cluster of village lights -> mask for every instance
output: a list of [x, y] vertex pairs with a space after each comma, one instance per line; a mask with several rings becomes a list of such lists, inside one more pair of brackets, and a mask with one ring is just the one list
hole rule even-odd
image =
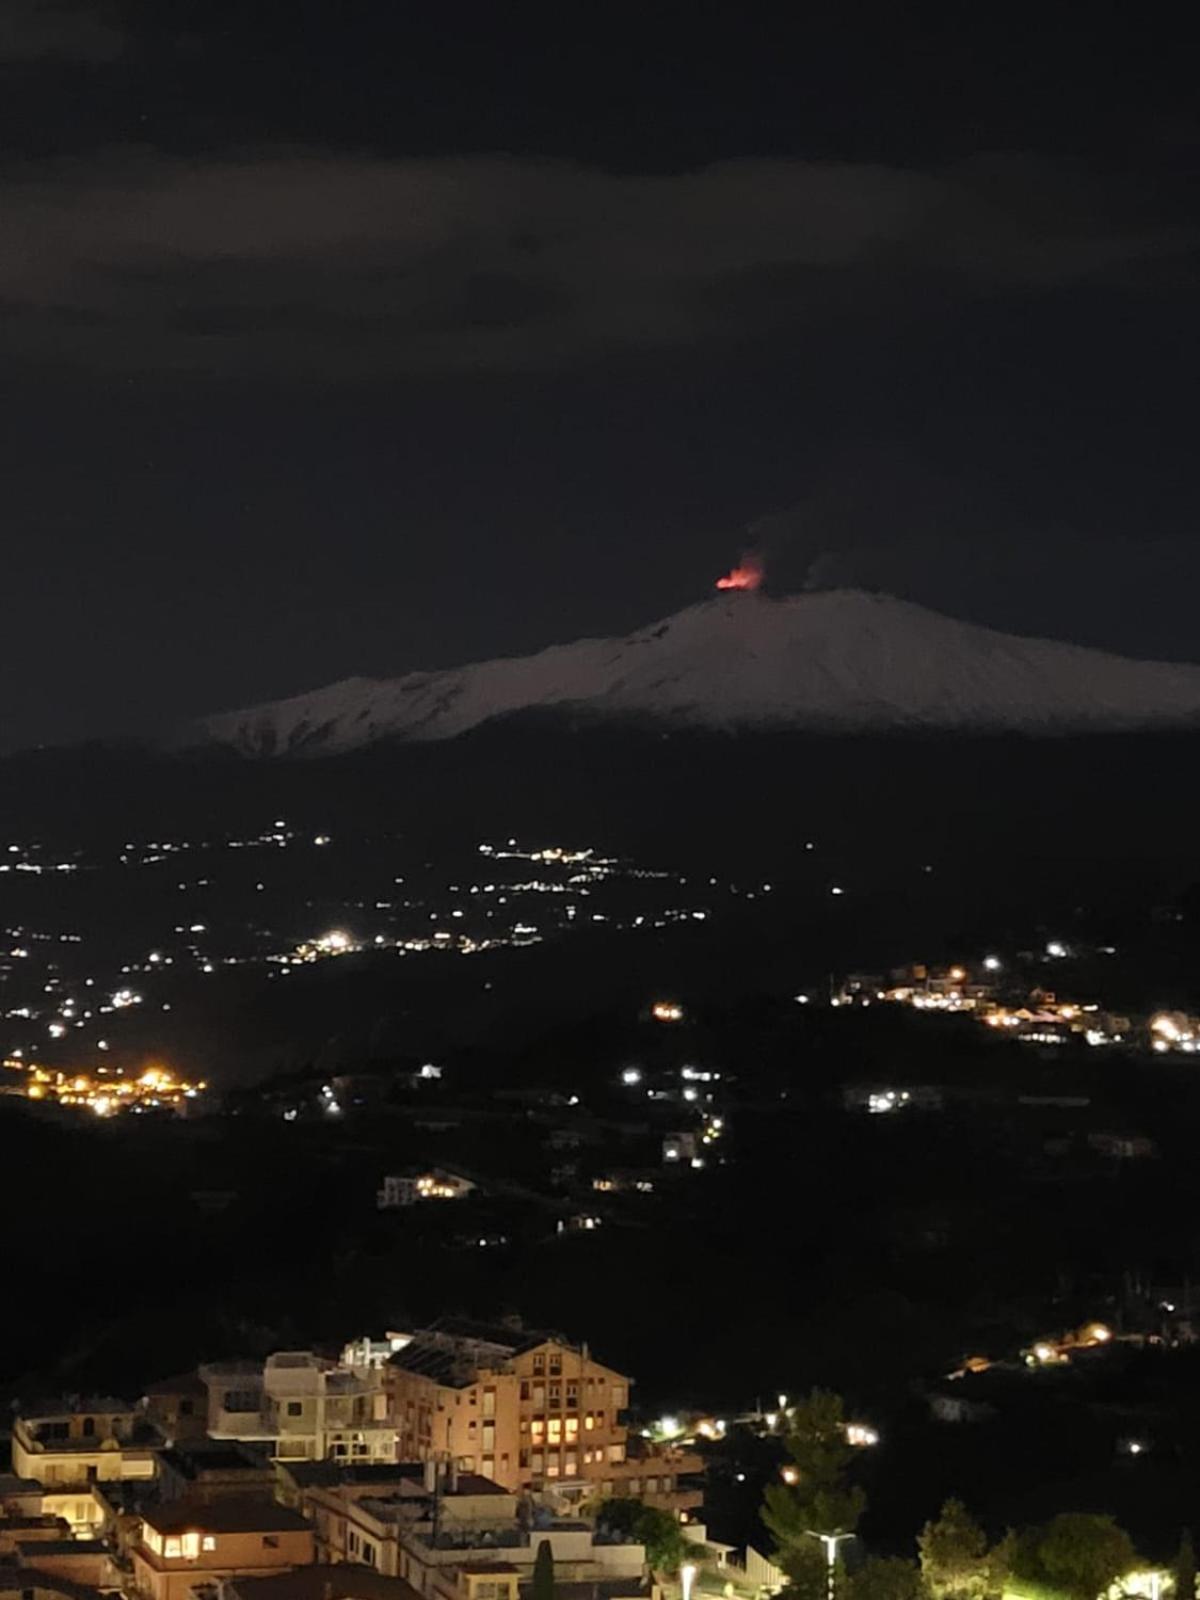
[[1025, 1355], [1026, 1364], [1031, 1367], [1043, 1367], [1066, 1364], [1070, 1361], [1072, 1352], [1097, 1348], [1111, 1343], [1114, 1336], [1111, 1328], [1106, 1324], [1099, 1322], [1091, 1322], [1057, 1340], [1046, 1339], [1036, 1342]]
[[[964, 965], [954, 965], [936, 973], [919, 964], [911, 969], [911, 975], [865, 993], [863, 985], [850, 979], [830, 1000], [831, 1006], [868, 1006], [875, 1002], [909, 1005], [913, 1010], [946, 1013], [966, 1013], [993, 1030], [1004, 1031], [1026, 1043], [1062, 1045], [1069, 1034], [1081, 1035], [1090, 1046], [1122, 1044], [1131, 1025], [1127, 1019], [1107, 1017], [1098, 1004], [1059, 1000], [1054, 994], [1034, 989], [1025, 1005], [1006, 1005], [995, 1000], [987, 983], [977, 983]], [[1200, 1025], [1179, 1014], [1163, 1015], [1153, 1020], [1155, 1050], [1200, 1048]], [[985, 973], [992, 976], [1003, 968], [999, 957], [987, 956], [981, 964]], [[1049, 957], [1067, 957], [1071, 952], [1057, 940], [1045, 946]], [[902, 1102], [870, 1107], [874, 1110], [895, 1110]], [[808, 995], [797, 995], [798, 1003], [807, 1003]]]
[[25, 1092], [28, 1099], [88, 1110], [100, 1118], [122, 1113], [161, 1109], [182, 1110], [188, 1102], [194, 1101], [208, 1087], [204, 1081], [191, 1082], [162, 1067], [151, 1066], [130, 1077], [119, 1069], [97, 1069], [96, 1073], [52, 1070], [42, 1065], [9, 1059], [5, 1066], [26, 1070], [29, 1079]]

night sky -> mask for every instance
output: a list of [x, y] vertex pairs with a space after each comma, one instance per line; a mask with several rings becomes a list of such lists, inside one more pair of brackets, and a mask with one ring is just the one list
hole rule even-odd
[[390, 673], [626, 629], [694, 601], [747, 544], [764, 547], [777, 589], [850, 581], [889, 589], [975, 619], [1146, 654], [1198, 659], [1196, 184], [1200, 150], [1192, 60], [1177, 41], [1125, 7], [1125, 30], [1094, 10], [1024, 28], [1007, 9], [923, 32], [916, 12], [804, 6], [781, 28], [765, 6], [489, 7], [147, 0], [141, 4], [1, 0], [0, 32], [0, 459], [4, 497], [2, 746], [154, 728], [194, 714], [316, 686], [353, 672]]

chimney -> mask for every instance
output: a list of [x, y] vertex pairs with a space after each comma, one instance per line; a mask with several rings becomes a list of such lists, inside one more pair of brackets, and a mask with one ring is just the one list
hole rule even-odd
[[427, 1493], [434, 1493], [437, 1487], [438, 1467], [436, 1460], [431, 1458], [424, 1463], [423, 1484]]

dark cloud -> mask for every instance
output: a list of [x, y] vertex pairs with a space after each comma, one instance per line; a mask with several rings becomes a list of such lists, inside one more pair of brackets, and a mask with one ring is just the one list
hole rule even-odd
[[[743, 537], [766, 561], [771, 587], [777, 592], [858, 587], [894, 595], [1004, 630], [1078, 640], [1143, 655], [1194, 657], [1194, 645], [1187, 631], [1172, 629], [1170, 594], [1193, 584], [1196, 558], [1163, 527], [1157, 537], [1132, 518], [1126, 527], [1069, 525], [998, 476], [986, 481], [936, 466], [913, 451], [888, 445], [834, 451], [797, 503], [752, 520]], [[1157, 631], [1145, 621], [1166, 612], [1166, 625]]]
[[[728, 162], [670, 175], [618, 175], [579, 165], [494, 157], [399, 160], [274, 151], [200, 162], [127, 148], [73, 161], [22, 163], [1, 173], [0, 301], [29, 313], [6, 321], [9, 352], [60, 364], [173, 372], [292, 373], [349, 378], [384, 374], [553, 369], [620, 351], [688, 349], [807, 327], [832, 315], [861, 321], [917, 303], [933, 308], [948, 298], [1037, 293], [1076, 283], [1135, 286], [1148, 264], [1173, 273], [1192, 247], [1193, 235], [1110, 188], [1100, 194], [1067, 171], [1028, 161], [922, 172], [867, 164], [778, 160]], [[62, 337], [68, 310], [77, 339]]]
[[123, 52], [126, 40], [120, 27], [95, 6], [74, 3], [70, 0], [5, 0], [0, 9], [0, 65], [54, 61], [98, 64], [116, 60]]

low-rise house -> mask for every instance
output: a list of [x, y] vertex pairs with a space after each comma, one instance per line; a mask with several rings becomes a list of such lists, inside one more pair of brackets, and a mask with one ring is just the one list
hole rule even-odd
[[0, 1565], [0, 1600], [101, 1600], [101, 1591], [85, 1584], [31, 1567]]
[[403, 1528], [434, 1519], [441, 1528], [464, 1527], [498, 1530], [517, 1521], [518, 1499], [490, 1481], [474, 1474], [444, 1473], [433, 1462], [395, 1467], [390, 1482], [366, 1470], [346, 1472], [338, 1483], [310, 1484], [301, 1493], [301, 1508], [315, 1527], [318, 1560], [360, 1562], [392, 1574], [400, 1570], [396, 1544]]
[[161, 1453], [159, 1495], [165, 1501], [183, 1498], [205, 1501], [228, 1495], [273, 1497], [277, 1478], [273, 1465], [264, 1452], [236, 1441], [205, 1439], [178, 1444]]
[[226, 1580], [222, 1586], [222, 1600], [419, 1600], [417, 1593], [405, 1580], [379, 1573], [363, 1567], [341, 1563], [336, 1565], [319, 1564], [267, 1577], [236, 1577]]
[[526, 1519], [480, 1528], [429, 1522], [401, 1527], [397, 1541], [398, 1572], [429, 1600], [488, 1600], [477, 1585], [494, 1582], [498, 1585], [491, 1600], [517, 1600], [521, 1591], [529, 1588], [539, 1547], [548, 1542], [553, 1555], [556, 1587], [578, 1583], [616, 1585], [621, 1595], [630, 1598], [646, 1594], [647, 1565], [644, 1546], [602, 1536], [588, 1522], [551, 1519], [539, 1511], [531, 1528]]
[[107, 1544], [101, 1540], [73, 1539], [69, 1537], [51, 1541], [20, 1541], [17, 1550], [19, 1566], [35, 1568], [40, 1573], [94, 1588], [111, 1590], [119, 1587], [120, 1577]]
[[425, 1201], [462, 1199], [476, 1191], [478, 1185], [463, 1174], [442, 1168], [432, 1168], [385, 1176], [377, 1193], [377, 1208], [383, 1210], [403, 1208]]
[[662, 1159], [665, 1164], [686, 1165], [697, 1159], [699, 1147], [696, 1131], [690, 1130], [676, 1130], [664, 1134], [662, 1141]]
[[43, 1512], [66, 1521], [74, 1538], [89, 1538], [99, 1536], [105, 1525], [105, 1507], [100, 1495], [104, 1489], [120, 1489], [126, 1482], [132, 1488], [140, 1485], [144, 1490], [153, 1491], [155, 1479], [139, 1479], [129, 1480], [111, 1479], [91, 1485], [48, 1487], [43, 1495]]
[[32, 1479], [19, 1477], [11, 1473], [0, 1473], [0, 1517], [40, 1516], [43, 1511], [43, 1489], [40, 1483]]
[[610, 1167], [592, 1178], [593, 1191], [604, 1193], [640, 1193], [645, 1194], [654, 1192], [658, 1175], [655, 1169], [620, 1167]]
[[1151, 1158], [1157, 1156], [1157, 1148], [1153, 1140], [1146, 1136], [1134, 1133], [1112, 1132], [1092, 1132], [1087, 1135], [1087, 1146], [1096, 1154], [1116, 1160], [1129, 1160]]
[[[401, 1468], [389, 1489], [351, 1470], [336, 1484], [309, 1483], [302, 1491], [304, 1509], [315, 1527], [317, 1560], [333, 1564], [358, 1564], [384, 1576], [405, 1578], [427, 1600], [488, 1600], [480, 1585], [497, 1584], [491, 1600], [520, 1600], [520, 1591], [529, 1584], [539, 1544], [549, 1541], [554, 1556], [556, 1589], [563, 1583], [615, 1583], [627, 1596], [643, 1595], [646, 1567], [644, 1547], [598, 1531], [589, 1522], [556, 1518], [545, 1504], [536, 1504], [477, 1475], [443, 1470], [431, 1463], [420, 1469]], [[297, 1476], [313, 1478], [310, 1469], [297, 1469]]]
[[279, 1461], [275, 1463], [276, 1483], [275, 1494], [280, 1503], [302, 1510], [311, 1520], [313, 1513], [310, 1497], [323, 1491], [338, 1490], [353, 1499], [407, 1493], [422, 1495], [427, 1493], [426, 1481], [433, 1464], [407, 1463], [349, 1465], [335, 1462], [301, 1462]]
[[63, 1519], [54, 1514], [0, 1516], [0, 1559], [10, 1559], [16, 1557], [20, 1545], [56, 1541], [70, 1537], [70, 1525]]
[[200, 1369], [209, 1394], [208, 1433], [214, 1438], [262, 1444], [278, 1459], [311, 1460], [390, 1461], [396, 1458], [394, 1425], [390, 1421], [381, 1367], [373, 1364], [350, 1368], [307, 1351], [274, 1353], [264, 1364], [237, 1362], [211, 1364]]
[[228, 1577], [266, 1575], [310, 1564], [314, 1556], [313, 1528], [300, 1513], [262, 1498], [228, 1496], [205, 1502], [179, 1500], [143, 1509], [141, 1533], [131, 1552], [134, 1587], [147, 1600], [187, 1600], [195, 1586]]
[[914, 1085], [905, 1087], [883, 1084], [852, 1084], [842, 1090], [842, 1102], [845, 1109], [876, 1115], [905, 1110], [940, 1111], [944, 1104], [944, 1093], [940, 1088], [930, 1085]]
[[272, 1443], [265, 1418], [264, 1363], [259, 1361], [232, 1359], [202, 1365], [198, 1372], [207, 1392], [207, 1433], [210, 1438]]
[[208, 1389], [196, 1371], [161, 1380], [149, 1386], [142, 1403], [144, 1413], [161, 1431], [170, 1443], [207, 1437]]
[[111, 1397], [22, 1405], [12, 1427], [12, 1468], [17, 1477], [36, 1480], [40, 1485], [75, 1487], [112, 1479], [153, 1479], [157, 1471], [157, 1452], [165, 1442], [162, 1433], [131, 1404]]

